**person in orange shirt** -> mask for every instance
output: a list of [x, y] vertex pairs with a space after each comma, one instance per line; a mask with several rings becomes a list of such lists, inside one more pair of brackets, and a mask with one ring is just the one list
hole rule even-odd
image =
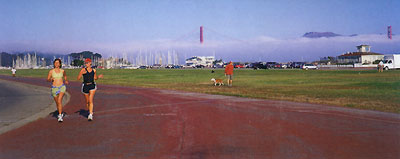
[[232, 86], [233, 72], [234, 67], [231, 61], [230, 62], [226, 67], [225, 70], [225, 76], [227, 76], [227, 80], [228, 86]]

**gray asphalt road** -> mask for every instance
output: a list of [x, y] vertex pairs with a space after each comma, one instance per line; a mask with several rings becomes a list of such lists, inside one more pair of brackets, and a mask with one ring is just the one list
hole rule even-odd
[[41, 111], [49, 107], [53, 102], [53, 100], [50, 95], [50, 88], [47, 89], [43, 87], [32, 86], [30, 85], [2, 80], [0, 80], [0, 129], [22, 120], [26, 118], [36, 114]]

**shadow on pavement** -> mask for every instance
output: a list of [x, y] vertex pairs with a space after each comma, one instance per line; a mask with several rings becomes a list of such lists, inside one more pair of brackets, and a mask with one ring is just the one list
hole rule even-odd
[[[50, 116], [57, 119], [58, 117], [58, 110], [54, 110], [56, 111], [49, 113], [49, 115], [52, 115]], [[67, 115], [67, 113], [63, 111], [62, 114], [64, 114], [65, 117]]]
[[78, 114], [84, 117], [87, 118], [89, 114], [89, 111], [84, 109], [81, 109], [75, 112], [76, 113], [80, 113]]

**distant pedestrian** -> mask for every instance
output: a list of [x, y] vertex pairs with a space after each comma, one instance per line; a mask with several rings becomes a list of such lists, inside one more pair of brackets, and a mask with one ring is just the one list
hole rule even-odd
[[233, 75], [233, 71], [234, 67], [232, 62], [231, 62], [226, 66], [225, 71], [225, 76], [227, 76], [227, 80], [228, 86], [232, 86]]
[[382, 61], [380, 61], [378, 65], [378, 72], [383, 72], [383, 69], [384, 65]]
[[86, 107], [88, 110], [89, 111], [88, 120], [91, 121], [93, 120], [93, 101], [95, 93], [97, 89], [97, 87], [95, 81], [96, 80], [103, 77], [103, 75], [102, 74], [98, 76], [97, 77], [96, 70], [97, 69], [93, 69], [92, 66], [91, 59], [87, 58], [84, 62], [85, 66], [86, 67], [82, 68], [79, 74], [77, 79], [80, 80], [83, 75], [83, 82], [81, 92], [83, 93], [86, 100]]
[[51, 93], [57, 106], [58, 114], [58, 120], [59, 122], [63, 122], [63, 116], [64, 116], [62, 112], [62, 101], [64, 94], [66, 91], [66, 87], [64, 84], [64, 80], [65, 80], [65, 84], [69, 84], [66, 73], [62, 68], [61, 70], [62, 64], [60, 59], [55, 59], [53, 63], [54, 69], [51, 69], [48, 74], [47, 81], [52, 82]]
[[16, 71], [18, 71], [14, 68], [12, 68], [11, 72], [12, 70], [12, 76], [15, 77], [16, 77]]

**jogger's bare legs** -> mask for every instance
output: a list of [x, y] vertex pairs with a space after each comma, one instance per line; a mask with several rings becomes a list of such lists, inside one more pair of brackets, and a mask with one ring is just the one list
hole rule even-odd
[[84, 94], [86, 102], [86, 107], [89, 112], [89, 114], [93, 114], [93, 101], [95, 93], [95, 90], [91, 90], [90, 92], [89, 90], [89, 94]]
[[53, 98], [55, 99], [54, 100], [56, 104], [57, 109], [59, 113], [60, 115], [61, 113], [59, 112], [61, 112], [63, 111], [59, 109], [58, 96]]
[[60, 113], [58, 114], [62, 114], [62, 101], [64, 94], [64, 92], [60, 92], [58, 96], [54, 97], [54, 100], [56, 104], [58, 112]]
[[86, 109], [89, 110], [89, 94], [84, 94], [86, 103]]

